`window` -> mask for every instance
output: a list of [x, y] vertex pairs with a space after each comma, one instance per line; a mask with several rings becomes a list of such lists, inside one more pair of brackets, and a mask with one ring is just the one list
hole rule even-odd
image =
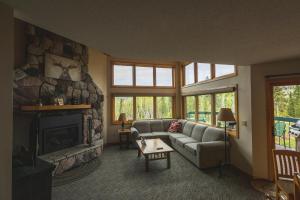
[[136, 63], [128, 64], [116, 61], [111, 61], [119, 64], [112, 64], [112, 85], [116, 87], [120, 86], [133, 87], [175, 87], [175, 69], [174, 71], [175, 66], [170, 66], [162, 64], [160, 65], [154, 65], [140, 63], [142, 64], [134, 64]]
[[126, 115], [127, 120], [133, 120], [133, 97], [115, 97], [114, 102], [115, 102], [114, 109], [115, 113], [114, 118], [115, 121], [117, 121], [120, 114], [121, 113], [125, 113]]
[[220, 93], [216, 94], [215, 99], [215, 109], [216, 125], [219, 127], [224, 127], [224, 123], [217, 120], [217, 116], [221, 108], [230, 108], [235, 116], [235, 93], [233, 92], [229, 92], [227, 93]]
[[156, 97], [156, 112], [157, 118], [172, 118], [172, 114], [173, 106], [172, 97], [166, 96], [162, 97]]
[[198, 80], [198, 82], [199, 82], [211, 79], [211, 64], [207, 63], [197, 63]]
[[132, 86], [133, 84], [133, 68], [132, 66], [118, 65], [114, 65], [113, 68], [113, 85], [124, 86]]
[[153, 119], [154, 117], [154, 110], [153, 97], [143, 96], [145, 97], [136, 97], [136, 118], [140, 120], [141, 119]]
[[234, 74], [235, 72], [235, 66], [233, 65], [217, 64], [215, 66], [215, 76], [217, 77], [226, 76], [224, 75]]
[[144, 67], [136, 66], [136, 86], [152, 86], [154, 85], [153, 80], [153, 67]]
[[188, 85], [200, 82], [209, 80], [213, 80], [219, 77], [230, 75], [235, 75], [236, 71], [236, 69], [235, 65], [219, 64], [201, 63], [190, 63], [184, 67], [184, 85]]
[[171, 68], [163, 68], [157, 67], [156, 70], [156, 86], [167, 86], [172, 87], [173, 85], [173, 69]]
[[196, 120], [196, 105], [195, 96], [187, 96], [185, 99], [185, 113], [186, 119], [194, 121]]
[[113, 112], [112, 114], [113, 118], [113, 123], [119, 123], [118, 120], [120, 113], [126, 113], [127, 121], [146, 119], [152, 119], [156, 118], [160, 119], [173, 118], [173, 109], [175, 104], [173, 96], [125, 96], [119, 95], [121, 96], [113, 96], [113, 101], [112, 108]]
[[190, 64], [185, 66], [185, 85], [189, 85], [190, 84], [195, 83], [195, 74], [194, 76], [195, 71], [194, 67], [194, 63], [190, 63]]
[[199, 95], [198, 98], [198, 121], [204, 123], [211, 125], [212, 123], [212, 98], [210, 94], [208, 95]]
[[218, 121], [217, 116], [221, 108], [230, 108], [232, 111], [237, 122], [227, 122], [227, 126], [229, 134], [238, 137], [238, 119], [237, 96], [237, 91], [228, 92], [228, 90], [223, 92], [217, 91], [211, 91], [213, 93], [194, 96], [185, 96], [184, 101], [185, 119], [214, 126], [224, 128], [224, 122]]

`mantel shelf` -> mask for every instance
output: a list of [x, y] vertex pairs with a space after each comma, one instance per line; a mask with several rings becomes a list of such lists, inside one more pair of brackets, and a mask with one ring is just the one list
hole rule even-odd
[[87, 104], [81, 104], [77, 105], [47, 105], [41, 106], [37, 105], [31, 106], [27, 106], [25, 105], [21, 106], [21, 110], [24, 111], [47, 111], [64, 110], [71, 110], [86, 109], [90, 109], [91, 107], [91, 105]]

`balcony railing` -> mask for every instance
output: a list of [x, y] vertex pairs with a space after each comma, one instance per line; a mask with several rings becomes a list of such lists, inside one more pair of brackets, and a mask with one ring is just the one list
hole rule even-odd
[[[283, 130], [274, 130], [275, 139], [275, 143], [278, 149], [279, 148], [285, 148], [287, 147], [291, 149], [295, 149], [296, 147], [296, 140], [294, 135], [290, 133], [291, 125], [292, 125], [296, 123], [300, 119], [298, 118], [287, 117], [275, 116], [274, 119], [275, 129], [276, 127], [276, 123], [281, 122], [285, 123], [285, 128], [284, 126]], [[288, 146], [286, 143], [286, 139], [288, 139]], [[282, 132], [282, 133], [279, 132], [283, 131]], [[284, 141], [281, 141], [282, 140]]]

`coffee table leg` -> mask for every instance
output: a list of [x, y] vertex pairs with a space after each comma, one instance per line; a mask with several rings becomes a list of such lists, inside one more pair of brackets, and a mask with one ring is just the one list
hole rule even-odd
[[170, 156], [170, 152], [167, 152], [167, 168], [170, 169], [171, 165]]
[[139, 148], [138, 149], [138, 157], [142, 156], [141, 155], [141, 152]]
[[148, 155], [145, 155], [145, 169], [147, 173], [149, 170], [149, 159]]

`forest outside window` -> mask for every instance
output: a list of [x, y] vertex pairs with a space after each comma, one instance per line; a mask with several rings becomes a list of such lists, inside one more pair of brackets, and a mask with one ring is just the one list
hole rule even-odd
[[127, 120], [130, 121], [134, 120], [151, 119], [159, 118], [160, 119], [169, 119], [173, 118], [174, 104], [174, 96], [113, 96], [113, 114], [112, 112], [113, 119], [113, 123], [116, 124], [118, 123], [118, 116], [122, 113], [126, 113]]
[[189, 96], [185, 97], [185, 116], [187, 120], [195, 121], [196, 119], [196, 100], [195, 96]]
[[199, 95], [198, 98], [198, 122], [204, 123], [207, 124], [212, 125], [212, 95], [208, 94], [206, 95]]
[[138, 65], [132, 64], [133, 65], [119, 64], [112, 64], [112, 86], [117, 87], [150, 87], [148, 88], [155, 87], [161, 87], [174, 88], [175, 86], [174, 80], [175, 72], [175, 68], [174, 66], [146, 65], [141, 65], [143, 64]]

